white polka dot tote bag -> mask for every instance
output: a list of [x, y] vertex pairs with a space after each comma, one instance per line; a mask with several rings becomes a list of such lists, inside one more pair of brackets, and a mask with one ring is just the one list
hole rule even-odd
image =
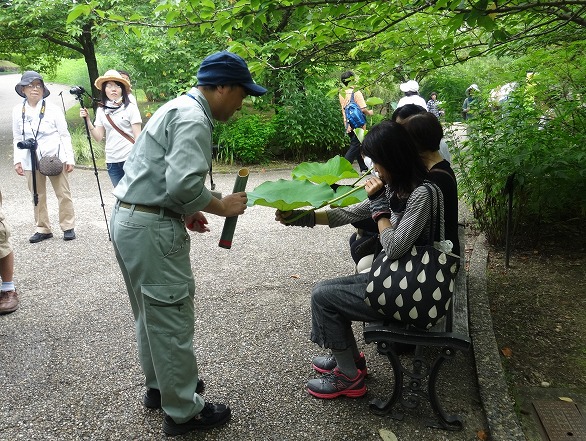
[[[428, 329], [444, 316], [449, 309], [454, 289], [456, 275], [460, 265], [460, 257], [451, 253], [449, 242], [444, 240], [443, 215], [443, 198], [436, 186], [426, 185], [432, 197], [431, 233], [429, 243], [423, 246], [413, 246], [411, 250], [397, 260], [390, 260], [382, 250], [371, 266], [366, 292], [365, 303], [385, 315], [403, 323], [413, 325], [422, 329]], [[440, 242], [434, 242], [435, 230], [440, 227]], [[439, 216], [434, 216], [439, 205]]]

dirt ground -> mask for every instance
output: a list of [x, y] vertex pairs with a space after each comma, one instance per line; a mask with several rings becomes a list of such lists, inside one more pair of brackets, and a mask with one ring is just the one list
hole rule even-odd
[[527, 390], [550, 389], [556, 395], [572, 396], [572, 393], [583, 397], [586, 392], [586, 292], [586, 236], [584, 232], [586, 221], [579, 219], [549, 228], [527, 229], [525, 234], [517, 238], [512, 250], [509, 269], [505, 268], [505, 253], [503, 249], [491, 249], [489, 253], [488, 290], [495, 334], [512, 396], [521, 412], [521, 403], [527, 400]]

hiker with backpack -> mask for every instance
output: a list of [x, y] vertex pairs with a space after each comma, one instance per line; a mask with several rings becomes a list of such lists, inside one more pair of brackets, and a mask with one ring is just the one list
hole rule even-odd
[[365, 101], [361, 92], [354, 89], [350, 84], [354, 77], [353, 71], [347, 71], [341, 74], [341, 82], [345, 87], [345, 91], [339, 94], [339, 99], [342, 111], [344, 124], [347, 133], [350, 138], [350, 146], [344, 157], [351, 163], [357, 160], [361, 173], [367, 172], [368, 168], [363, 159], [361, 153], [361, 144], [354, 131], [357, 128], [366, 128], [366, 115], [373, 115], [372, 110], [367, 109]]

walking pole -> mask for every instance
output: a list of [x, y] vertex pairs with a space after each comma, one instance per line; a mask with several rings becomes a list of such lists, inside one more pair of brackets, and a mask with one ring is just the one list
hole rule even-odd
[[[108, 222], [105, 210], [105, 206], [103, 198], [95, 159], [88, 122], [87, 123], [87, 118], [83, 118], [90, 149], [93, 164], [94, 172], [96, 178], [102, 207], [107, 230], [109, 242], [111, 239]], [[79, 102], [82, 109], [86, 109], [83, 102], [83, 93], [86, 91], [80, 86], [75, 86], [70, 89], [70, 93], [77, 96], [75, 97]]]
[[64, 115], [66, 112], [65, 105], [64, 103], [63, 92], [62, 90], [59, 94], [60, 98], [61, 97], [63, 107]]

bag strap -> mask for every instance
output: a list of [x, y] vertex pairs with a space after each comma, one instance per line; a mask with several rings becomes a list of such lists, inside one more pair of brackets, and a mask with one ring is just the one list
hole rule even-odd
[[[439, 193], [439, 188], [432, 183], [426, 182], [424, 185], [431, 199], [430, 227], [429, 246], [434, 246], [436, 227], [440, 233], [440, 241], [445, 241], [445, 228], [443, 212], [443, 200]], [[440, 215], [435, 216], [436, 211]]]
[[114, 122], [110, 116], [110, 115], [104, 112], [106, 117], [114, 129], [126, 139], [131, 143], [134, 144], [135, 142], [134, 138], [129, 135], [125, 132], [120, 129]]
[[429, 173], [433, 173], [440, 172], [450, 176], [450, 177], [455, 184], [456, 182], [457, 181], [453, 178], [455, 177], [447, 171], [443, 169], [437, 168], [431, 168], [429, 171]]

